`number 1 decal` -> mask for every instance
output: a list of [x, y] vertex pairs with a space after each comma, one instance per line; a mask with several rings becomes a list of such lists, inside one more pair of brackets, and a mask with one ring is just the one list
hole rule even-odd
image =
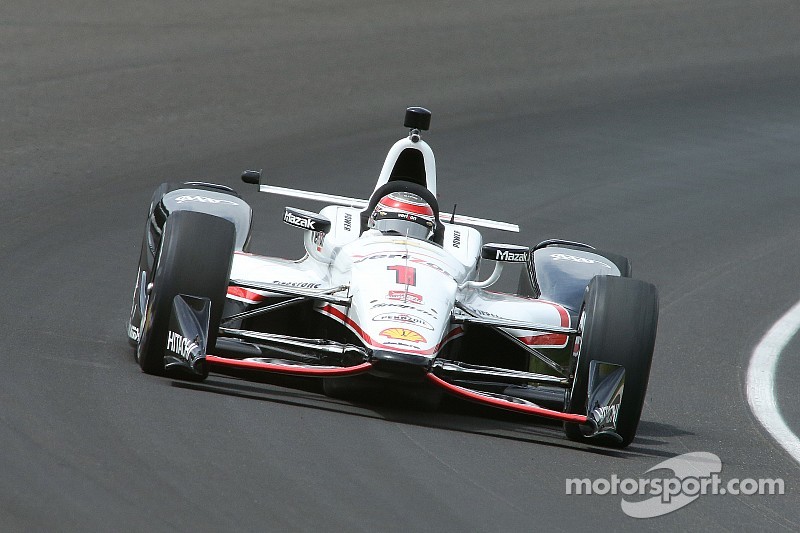
[[388, 266], [387, 270], [395, 271], [396, 275], [396, 283], [409, 286], [416, 286], [416, 270], [414, 267], [402, 266], [396, 265], [398, 266]]

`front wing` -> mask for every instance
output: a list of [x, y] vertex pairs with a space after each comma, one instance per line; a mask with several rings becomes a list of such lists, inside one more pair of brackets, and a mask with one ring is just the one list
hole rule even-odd
[[[602, 434], [614, 435], [616, 413], [624, 386], [624, 368], [595, 368], [595, 379], [591, 378], [587, 414], [569, 413], [540, 404], [539, 398], [565, 406], [572, 379], [552, 375], [469, 364], [437, 358], [432, 360], [423, 376], [424, 380], [454, 396], [485, 405], [510, 411], [578, 424], [587, 436]], [[219, 329], [216, 347], [223, 355], [205, 354], [205, 342], [197, 343], [190, 362], [180, 370], [197, 374], [215, 370], [227, 374], [244, 371], [245, 376], [253, 371], [303, 377], [332, 378], [355, 376], [375, 372], [373, 354], [368, 348], [321, 339], [310, 339], [223, 327]], [[346, 287], [337, 287], [312, 291], [260, 283], [256, 284], [237, 281], [236, 286], [260, 290], [269, 290], [300, 299], [320, 300], [347, 306], [347, 297], [339, 295]], [[510, 327], [528, 329], [532, 331], [576, 336], [580, 332], [574, 329], [474, 317], [457, 310], [452, 317], [453, 322], [476, 323], [495, 328]], [[170, 323], [181, 339], [208, 339], [207, 320], [174, 320]], [[181, 353], [170, 353], [169, 346], [166, 357], [174, 366]], [[271, 351], [279, 352], [284, 358], [265, 358], [262, 353]], [[265, 305], [245, 312], [251, 314], [270, 307]]]

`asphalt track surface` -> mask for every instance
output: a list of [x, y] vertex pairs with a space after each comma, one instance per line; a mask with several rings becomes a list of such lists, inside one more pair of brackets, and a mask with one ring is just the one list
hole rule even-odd
[[[799, 468], [757, 423], [747, 408], [743, 385], [749, 355], [764, 332], [800, 298], [800, 209], [800, 5], [791, 1], [613, 1], [429, 2], [130, 2], [5, 0], [0, 8], [0, 529], [6, 531], [78, 530], [83, 531], [352, 531], [713, 530], [800, 530]], [[389, 145], [402, 135], [401, 116], [406, 105], [425, 105], [435, 113], [427, 139], [436, 152], [442, 205], [457, 203], [459, 212], [520, 223], [522, 235], [485, 232], [486, 239], [530, 243], [554, 237], [582, 240], [631, 257], [635, 276], [653, 282], [661, 292], [661, 313], [654, 365], [638, 439], [623, 452], [589, 447], [566, 441], [559, 427], [449, 401], [440, 412], [422, 412], [392, 403], [373, 405], [332, 401], [315, 392], [213, 377], [198, 386], [141, 374], [124, 336], [145, 208], [152, 190], [163, 180], [208, 179], [237, 187], [256, 210], [255, 251], [289, 257], [300, 254], [300, 236], [279, 222], [284, 200], [259, 195], [237, 180], [243, 168], [263, 168], [271, 183], [356, 196], [370, 191]], [[641, 477], [659, 461], [691, 451], [712, 452], [723, 460], [722, 478], [784, 478], [785, 496], [705, 496], [661, 518], [635, 520], [622, 514], [619, 496], [566, 496], [566, 478]], [[798, 432], [798, 339], [788, 345], [778, 367], [778, 403], [789, 425]]]

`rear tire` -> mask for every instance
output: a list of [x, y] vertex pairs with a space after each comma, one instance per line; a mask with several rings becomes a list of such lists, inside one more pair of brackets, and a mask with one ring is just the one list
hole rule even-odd
[[235, 242], [235, 226], [227, 220], [209, 214], [179, 210], [167, 218], [151, 280], [153, 285], [148, 297], [137, 350], [137, 360], [143, 371], [149, 374], [164, 375], [164, 352], [173, 300], [176, 295], [181, 294], [211, 298], [211, 315], [207, 350], [214, 347], [227, 291]]
[[586, 438], [576, 424], [565, 423], [566, 436], [571, 440], [623, 448], [633, 442], [641, 415], [648, 383], [656, 334], [658, 315], [658, 298], [656, 288], [651, 284], [638, 280], [613, 276], [595, 276], [588, 285], [580, 318], [582, 336], [575, 341], [579, 343], [572, 390], [567, 408], [568, 413], [586, 414], [590, 361], [595, 360], [619, 365], [625, 368], [625, 383], [617, 421], [617, 432], [622, 438], [622, 443], [602, 436], [594, 438]]

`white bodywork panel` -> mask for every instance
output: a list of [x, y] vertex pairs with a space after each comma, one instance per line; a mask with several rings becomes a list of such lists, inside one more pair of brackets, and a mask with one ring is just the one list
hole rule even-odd
[[[305, 257], [296, 261], [258, 256], [237, 252], [234, 256], [231, 279], [243, 282], [266, 283], [298, 289], [321, 290], [346, 285], [350, 306], [318, 300], [315, 309], [346, 326], [367, 345], [375, 349], [391, 350], [435, 357], [443, 344], [464, 333], [463, 326], [451, 323], [451, 314], [457, 301], [477, 317], [501, 318], [522, 323], [569, 327], [570, 318], [565, 308], [548, 302], [489, 292], [471, 286], [465, 282], [478, 280], [482, 239], [480, 231], [462, 224], [470, 224], [512, 231], [520, 231], [514, 224], [440, 212], [444, 228], [443, 245], [399, 236], [385, 236], [372, 231], [361, 232], [361, 213], [369, 201], [329, 194], [309, 192], [263, 184], [259, 188], [264, 192], [333, 203], [319, 212], [332, 223], [329, 233], [304, 230]], [[388, 182], [404, 150], [418, 150], [423, 156], [426, 187], [436, 196], [437, 186], [435, 158], [430, 146], [420, 139], [402, 138], [388, 152], [374, 190]], [[511, 329], [505, 329], [523, 344], [538, 347], [566, 347], [566, 336]], [[231, 286], [228, 293], [229, 298], [249, 303], [256, 303], [279, 294], [263, 290]]]
[[[318, 232], [305, 231], [305, 243], [309, 254], [297, 261], [259, 256], [237, 252], [234, 256], [231, 279], [272, 284], [299, 289], [323, 289], [348, 285], [347, 296], [351, 298], [351, 306], [320, 302], [314, 308], [349, 328], [368, 347], [435, 357], [445, 343], [463, 333], [463, 326], [451, 324], [451, 312], [457, 300], [475, 316], [562, 327], [570, 327], [570, 318], [565, 308], [553, 303], [470, 288], [458, 289], [463, 282], [477, 279], [482, 240], [479, 231], [465, 226], [446, 225], [444, 245], [398, 236], [373, 235], [368, 231], [359, 237], [360, 213], [356, 209], [330, 205], [321, 212], [332, 221], [332, 229], [321, 242], [315, 240]], [[536, 348], [563, 348], [567, 343], [566, 335], [538, 333], [524, 330], [504, 329], [523, 343]], [[283, 296], [269, 291], [230, 287], [228, 298], [250, 303], [257, 303], [273, 296]]]
[[387, 183], [390, 177], [398, 158], [403, 151], [407, 149], [417, 150], [422, 153], [424, 160], [425, 176], [427, 188], [437, 197], [437, 187], [435, 159], [433, 152], [427, 143], [423, 139], [413, 143], [409, 138], [405, 138], [398, 141], [392, 146], [387, 155], [374, 190]]

